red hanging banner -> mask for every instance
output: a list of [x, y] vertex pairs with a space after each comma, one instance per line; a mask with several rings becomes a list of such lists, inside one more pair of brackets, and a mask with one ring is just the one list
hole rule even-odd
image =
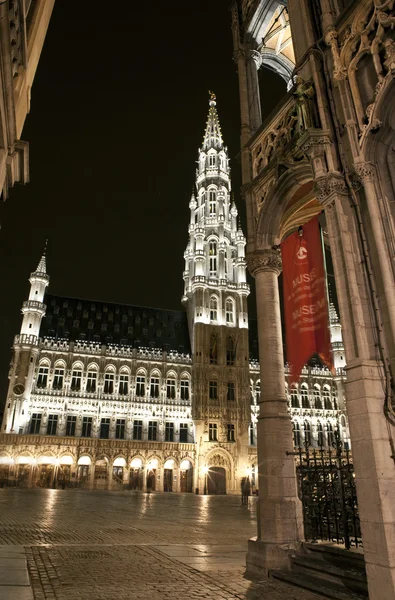
[[287, 353], [287, 359], [291, 366], [291, 383], [298, 381], [302, 369], [314, 353], [318, 354], [324, 363], [333, 371], [333, 362], [330, 339], [328, 308], [324, 264], [318, 217], [314, 217], [297, 232], [287, 237], [281, 245], [283, 272], [284, 306], [285, 314]]

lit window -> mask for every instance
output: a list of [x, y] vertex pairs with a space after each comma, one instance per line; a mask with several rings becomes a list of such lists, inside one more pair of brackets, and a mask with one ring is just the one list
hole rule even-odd
[[225, 307], [226, 323], [229, 324], [233, 324], [234, 322], [234, 304], [232, 299], [228, 299], [227, 298]]
[[96, 392], [97, 378], [97, 372], [93, 371], [89, 371], [87, 375], [87, 380], [86, 391], [90, 393], [94, 393]]
[[209, 441], [217, 441], [218, 437], [217, 436], [217, 424], [215, 423], [209, 423]]
[[181, 380], [180, 385], [181, 400], [189, 400], [189, 380]]
[[48, 381], [48, 374], [49, 370], [48, 367], [40, 366], [39, 368], [37, 382], [37, 387], [39, 388], [43, 388], [47, 387]]
[[153, 398], [158, 398], [159, 396], [159, 378], [157, 377], [151, 377], [150, 388], [150, 396]]
[[174, 399], [176, 395], [176, 384], [175, 379], [167, 379], [166, 385], [167, 397], [169, 399]]
[[112, 373], [105, 373], [104, 382], [104, 387], [103, 392], [106, 394], [113, 394], [114, 390], [114, 374]]
[[53, 389], [58, 390], [59, 390], [63, 388], [64, 374], [64, 369], [62, 368], [55, 368], [54, 374], [53, 385]]
[[213, 295], [210, 299], [210, 321], [217, 321], [218, 317], [218, 299], [214, 296]]
[[210, 381], [209, 384], [209, 398], [212, 400], [217, 400], [218, 398], [218, 386], [217, 381]]
[[217, 268], [217, 245], [215, 241], [210, 241], [209, 244], [209, 272], [210, 276], [216, 276]]
[[120, 375], [119, 386], [119, 394], [122, 395], [126, 395], [128, 394], [129, 384], [129, 378], [128, 374], [122, 374]]
[[139, 374], [136, 378], [136, 396], [139, 397], [144, 397], [145, 395], [145, 376]]
[[227, 427], [227, 441], [230, 442], [234, 442], [235, 440], [235, 428], [234, 424], [228, 424]]

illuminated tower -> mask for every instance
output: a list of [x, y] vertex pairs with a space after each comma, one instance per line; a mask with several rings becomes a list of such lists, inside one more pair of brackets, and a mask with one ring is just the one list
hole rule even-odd
[[224, 461], [228, 460], [227, 469], [227, 488], [238, 488], [238, 478], [245, 474], [248, 439], [248, 426], [250, 419], [248, 359], [248, 324], [247, 301], [249, 286], [246, 281], [245, 238], [237, 219], [238, 212], [231, 196], [230, 166], [227, 149], [224, 144], [216, 107], [215, 95], [210, 93], [208, 118], [202, 146], [199, 153], [196, 175], [196, 196], [193, 192], [189, 205], [190, 210], [189, 239], [185, 253], [184, 290], [183, 302], [187, 311], [193, 357], [193, 414], [200, 467], [209, 465], [213, 447], [220, 446]]
[[10, 380], [4, 417], [2, 431], [9, 433], [18, 433], [28, 419], [27, 408], [28, 407], [36, 361], [39, 353], [38, 340], [41, 322], [45, 313], [46, 307], [43, 301], [46, 288], [49, 283], [49, 277], [46, 272], [46, 257], [44, 251], [35, 272], [31, 273], [29, 281], [31, 285], [28, 300], [23, 303], [22, 310], [23, 317], [20, 334], [15, 337], [13, 349], [13, 357], [11, 365], [9, 378]]

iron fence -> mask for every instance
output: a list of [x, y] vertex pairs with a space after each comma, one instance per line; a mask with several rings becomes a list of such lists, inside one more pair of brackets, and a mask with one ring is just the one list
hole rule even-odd
[[323, 447], [312, 449], [306, 444], [305, 448], [300, 448], [295, 452], [299, 494], [303, 508], [305, 540], [310, 541], [326, 540], [342, 544], [348, 549], [353, 546], [358, 547], [362, 546], [362, 541], [355, 483], [355, 478], [352, 457], [349, 449], [344, 449], [337, 429], [334, 433], [333, 446], [328, 448]]

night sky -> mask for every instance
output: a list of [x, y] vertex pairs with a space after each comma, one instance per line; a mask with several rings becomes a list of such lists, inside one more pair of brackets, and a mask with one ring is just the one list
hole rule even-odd
[[[233, 189], [245, 233], [245, 211], [239, 199], [240, 167], [238, 159], [240, 122], [237, 72], [232, 57], [231, 21], [228, 0], [127, 2], [120, 5], [102, 4], [89, 0], [79, 3], [57, 0], [32, 90], [31, 112], [27, 118], [22, 136], [30, 145], [30, 184], [11, 189], [9, 200], [0, 207], [0, 274], [2, 285], [0, 320], [0, 406], [5, 399], [13, 336], [19, 332], [21, 321], [20, 309], [29, 292], [28, 276], [35, 269], [48, 237], [47, 268], [51, 279], [49, 290], [52, 294], [179, 310], [183, 287], [183, 254], [188, 239], [189, 201], [194, 180], [197, 152], [202, 140], [208, 108], [208, 90], [215, 90], [222, 130], [231, 160]], [[285, 83], [269, 70], [261, 73], [264, 118], [272, 110], [285, 92]], [[252, 300], [250, 311], [255, 312]]]

